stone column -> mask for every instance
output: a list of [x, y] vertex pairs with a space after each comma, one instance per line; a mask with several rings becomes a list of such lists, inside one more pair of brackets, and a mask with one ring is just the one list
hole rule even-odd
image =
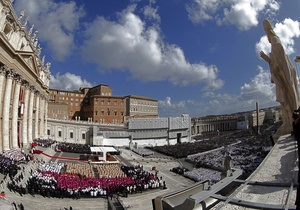
[[[0, 139], [3, 139], [2, 134], [2, 112], [3, 114], [2, 110], [3, 106], [2, 107], [3, 99], [3, 91], [5, 87], [6, 75], [6, 71], [8, 70], [6, 66], [5, 67], [4, 65], [0, 67]], [[2, 150], [2, 141], [0, 141], [0, 153]]]
[[25, 82], [27, 83], [24, 83], [25, 92], [24, 95], [24, 106], [23, 115], [22, 132], [22, 138], [23, 146], [27, 146], [28, 144], [28, 136], [27, 132], [28, 126], [28, 118], [29, 102], [29, 96], [30, 92], [29, 87], [29, 83]]
[[34, 138], [38, 138], [39, 136], [39, 112], [40, 112], [39, 108], [40, 100], [40, 95], [38, 91], [36, 94], [36, 101], [35, 110], [36, 108], [35, 113], [35, 120], [34, 127], [35, 125], [34, 134]]
[[45, 106], [45, 98], [43, 95], [40, 100], [40, 120], [39, 133], [41, 138], [44, 138], [45, 137], [44, 126], [44, 122]]
[[18, 143], [18, 114], [19, 102], [19, 98], [21, 82], [21, 77], [18, 75], [16, 75], [15, 78], [15, 83], [13, 99], [12, 114], [12, 131], [11, 135], [12, 141], [12, 148], [15, 149], [19, 148]]
[[[46, 98], [45, 101], [45, 113], [44, 117], [45, 115], [44, 128], [44, 133], [47, 134], [48, 127], [47, 126], [48, 111], [48, 98]], [[51, 135], [51, 130], [50, 133]]]
[[30, 96], [28, 110], [28, 130], [27, 135], [28, 133], [28, 137], [27, 139], [28, 143], [31, 143], [33, 140], [32, 132], [33, 132], [32, 128], [33, 120], [33, 108], [34, 96], [35, 90], [34, 86], [30, 86]]
[[5, 151], [10, 149], [9, 134], [9, 129], [10, 121], [9, 123], [10, 113], [10, 105], [12, 88], [13, 72], [12, 70], [8, 70], [7, 73], [7, 78], [5, 88], [3, 104], [3, 122], [2, 126], [3, 138], [3, 150]]

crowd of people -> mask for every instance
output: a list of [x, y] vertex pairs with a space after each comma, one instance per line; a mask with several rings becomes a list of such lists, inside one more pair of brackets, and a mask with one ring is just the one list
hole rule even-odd
[[52, 139], [48, 139], [36, 138], [38, 139], [34, 139], [33, 142], [34, 143], [40, 146], [45, 147], [45, 148], [50, 147], [54, 144], [58, 142]]
[[174, 145], [169, 145], [149, 147], [148, 148], [166, 155], [171, 156], [175, 158], [184, 158], [191, 154], [195, 154], [215, 149], [223, 146], [228, 145], [235, 143], [241, 138], [249, 137], [253, 136], [253, 132], [250, 130], [246, 130], [248, 131], [243, 131], [243, 133], [240, 131], [225, 132], [220, 135], [208, 135], [211, 137], [205, 136], [207, 135], [202, 135], [197, 138], [198, 137], [195, 137], [196, 141], [192, 142], [186, 142]]
[[[107, 197], [117, 193], [118, 194], [126, 196], [131, 193], [141, 192], [150, 188], [157, 188], [162, 187], [161, 179], [155, 176], [153, 173], [144, 171], [141, 166], [129, 166], [113, 164], [114, 165], [104, 164], [96, 168], [101, 168], [101, 170], [96, 170], [99, 176], [98, 178], [92, 171], [90, 173], [82, 174], [82, 172], [89, 166], [81, 164], [49, 162], [50, 163], [40, 163], [38, 169], [31, 174], [27, 184], [29, 193], [33, 195], [37, 193], [47, 197], [57, 197], [62, 198], [66, 197], [70, 198], [93, 197]], [[101, 174], [101, 171], [105, 172], [107, 175]], [[68, 169], [69, 166], [72, 169]], [[106, 172], [112, 172], [109, 174]]]
[[65, 142], [61, 142], [55, 146], [55, 151], [60, 152], [76, 153], [81, 154], [91, 154], [91, 145], [85, 144], [71, 143]]
[[25, 163], [29, 161], [26, 154], [20, 151], [16, 152], [16, 150], [9, 150], [11, 151], [7, 151], [2, 154], [0, 154], [0, 173], [4, 175], [4, 178], [7, 178], [7, 176], [11, 178], [15, 177], [17, 174], [20, 169], [21, 171], [21, 167], [20, 165], [21, 163]]
[[231, 163], [233, 168], [242, 169], [244, 178], [248, 177], [258, 166], [263, 160], [273, 146], [271, 135], [281, 124], [276, 124], [271, 127], [265, 126], [261, 126], [260, 130], [260, 134], [255, 134], [255, 130], [251, 129], [227, 132], [211, 135], [212, 134], [203, 135], [196, 137], [196, 141], [192, 143], [184, 143], [168, 146], [159, 146], [153, 147], [154, 150], [176, 158], [184, 158], [186, 162], [188, 162], [194, 165], [194, 169], [184, 171], [177, 168], [172, 169], [172, 171], [179, 174], [179, 172], [184, 176], [196, 181], [201, 181], [210, 180], [213, 184], [221, 179], [221, 173], [224, 167], [224, 160], [229, 153], [232, 158]]
[[[115, 163], [107, 164], [91, 165], [68, 162], [52, 161], [48, 162], [33, 160], [36, 165], [35, 169], [30, 171], [30, 177], [25, 181], [23, 175], [26, 164], [30, 159], [27, 154], [19, 150], [11, 150], [0, 155], [0, 173], [4, 174], [8, 189], [21, 195], [29, 193], [33, 196], [39, 194], [46, 197], [71, 198], [77, 199], [84, 197], [109, 197], [115, 194], [126, 196], [133, 193], [142, 192], [148, 189], [167, 188], [164, 180], [155, 173], [145, 171], [141, 165], [129, 166]], [[244, 170], [245, 175], [251, 174], [267, 154], [272, 144], [270, 141], [270, 133], [273, 129], [263, 129], [260, 135], [253, 135], [253, 130], [247, 130], [230, 132], [206, 138], [205, 135], [198, 139], [193, 143], [184, 143], [173, 146], [152, 147], [148, 148], [177, 157], [184, 157], [186, 161], [194, 164], [195, 168], [191, 171], [178, 167], [172, 171], [187, 177], [195, 181], [204, 181], [209, 179], [213, 183], [218, 182], [226, 153], [232, 155], [232, 166]], [[89, 154], [90, 150], [90, 145], [67, 143], [59, 143], [55, 141], [47, 139], [46, 140], [38, 139], [34, 141], [37, 145], [44, 147], [51, 147], [53, 144], [56, 151], [70, 152], [74, 153]]]
[[[151, 172], [144, 171], [142, 165], [128, 166], [114, 163], [110, 164], [101, 164], [97, 165], [83, 164], [68, 162], [56, 162], [52, 161], [46, 162], [37, 159], [33, 161], [32, 165], [37, 169], [30, 171], [30, 175], [26, 181], [23, 175], [26, 164], [21, 156], [27, 157], [24, 153], [19, 150], [18, 152], [11, 152], [7, 154], [0, 155], [0, 173], [4, 174], [7, 186], [10, 191], [22, 195], [29, 193], [33, 196], [39, 194], [45, 197], [72, 198], [77, 199], [83, 197], [109, 197], [116, 193], [120, 195], [127, 196], [131, 193], [143, 192], [148, 189], [165, 188], [165, 182], [155, 174]], [[47, 140], [44, 144], [41, 140], [37, 140], [39, 146], [50, 147], [53, 143]], [[81, 151], [85, 150], [76, 145], [76, 147]], [[84, 144], [82, 148], [86, 148]]]

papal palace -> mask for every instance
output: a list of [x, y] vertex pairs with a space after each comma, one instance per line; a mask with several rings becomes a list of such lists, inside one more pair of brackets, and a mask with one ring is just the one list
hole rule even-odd
[[94, 87], [83, 87], [77, 90], [70, 91], [49, 89], [50, 76], [50, 63], [46, 61], [38, 41], [38, 33], [33, 25], [28, 25], [28, 18], [23, 13], [16, 14], [12, 5], [12, 1], [6, 0], [0, 0], [0, 120], [0, 151], [21, 148], [29, 144], [36, 138], [50, 138], [59, 141], [84, 144], [126, 146], [130, 144], [135, 145], [158, 145], [173, 144], [190, 141], [192, 135], [198, 135], [205, 132], [233, 130], [255, 125], [269, 119], [279, 120], [279, 112], [275, 109], [259, 112], [259, 121], [255, 120], [257, 112], [250, 112], [246, 114], [218, 117], [190, 118], [189, 115], [184, 114], [179, 117], [171, 117], [159, 118], [158, 113], [158, 101], [147, 97], [131, 95], [123, 96], [113, 96], [112, 88], [105, 84], [100, 84]]

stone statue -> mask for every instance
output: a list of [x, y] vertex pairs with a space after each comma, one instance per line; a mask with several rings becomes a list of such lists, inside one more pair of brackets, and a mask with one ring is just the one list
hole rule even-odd
[[40, 44], [38, 44], [37, 51], [38, 58], [40, 56], [42, 48], [41, 48]]
[[21, 11], [21, 12], [18, 20], [21, 21], [25, 14], [25, 10]]
[[31, 38], [31, 42], [34, 43], [38, 33], [38, 31], [36, 30]]
[[221, 179], [222, 179], [230, 175], [232, 171], [232, 157], [228, 151], [226, 151], [223, 165], [223, 172], [221, 174]]
[[33, 23], [29, 30], [28, 35], [30, 36], [32, 33], [34, 26], [34, 25]]
[[42, 66], [44, 66], [45, 58], [45, 54], [42, 58], [41, 63]]
[[281, 104], [283, 125], [278, 129], [277, 136], [288, 134], [292, 132], [292, 123], [291, 116], [294, 110], [298, 108], [299, 102], [299, 98], [295, 68], [293, 67], [291, 62], [289, 58], [286, 54], [284, 50], [283, 46], [279, 38], [273, 30], [272, 26], [268, 20], [263, 20], [263, 26], [265, 31], [268, 39], [271, 45], [271, 52], [269, 57], [262, 50], [259, 55], [269, 64], [271, 76], [271, 82], [276, 85], [276, 100]]
[[48, 73], [50, 70], [51, 63], [49, 62], [46, 63], [46, 69]]
[[29, 19], [29, 17], [26, 17], [23, 27], [27, 28], [25, 27], [27, 26]]

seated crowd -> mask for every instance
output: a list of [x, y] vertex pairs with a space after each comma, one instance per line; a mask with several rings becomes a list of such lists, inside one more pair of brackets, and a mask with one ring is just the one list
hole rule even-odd
[[[102, 197], [111, 195], [117, 193], [124, 195], [140, 191], [141, 192], [149, 188], [157, 188], [161, 187], [158, 176], [157, 178], [152, 173], [143, 171], [140, 166], [121, 166], [117, 164], [112, 165], [106, 164], [101, 166], [102, 169], [97, 172], [104, 171], [106, 175], [103, 174], [96, 178], [93, 173], [92, 166], [89, 165], [51, 162], [49, 163], [41, 163], [38, 169], [33, 172], [27, 184], [29, 193], [33, 194], [38, 193], [44, 196], [51, 197], [57, 197], [61, 198], [66, 197], [76, 198], [85, 197]], [[88, 172], [82, 174], [86, 169]], [[107, 171], [112, 173], [108, 175]]]
[[51, 139], [45, 139], [37, 138], [39, 139], [34, 139], [33, 142], [40, 146], [45, 147], [50, 147], [52, 145], [56, 143], [56, 141]]
[[196, 181], [212, 180], [214, 182], [221, 180], [220, 173], [223, 169], [223, 162], [228, 151], [232, 157], [232, 167], [242, 169], [244, 177], [247, 177], [256, 169], [266, 156], [272, 147], [273, 143], [270, 138], [272, 132], [280, 126], [275, 124], [273, 127], [261, 126], [261, 133], [256, 136], [252, 129], [227, 132], [213, 135], [212, 134], [202, 135], [196, 138], [197, 140], [192, 143], [184, 143], [168, 146], [158, 146], [151, 148], [157, 151], [176, 158], [177, 157], [185, 158], [185, 161], [193, 164], [194, 168], [193, 170], [184, 172], [175, 168], [172, 171], [176, 173], [182, 173], [184, 176]]
[[91, 154], [91, 148], [90, 150], [91, 145], [86, 144], [70, 143], [65, 142], [61, 142], [55, 146], [55, 150], [58, 152], [65, 152], [74, 153], [87, 154]]
[[[134, 193], [141, 192], [148, 189], [161, 188], [163, 187], [162, 179], [160, 179], [155, 175], [153, 173], [144, 171], [142, 166], [127, 166], [119, 164], [106, 164], [93, 166], [85, 164], [77, 164], [69, 162], [64, 163], [60, 162], [46, 162], [38, 160], [33, 160], [30, 172], [30, 176], [25, 179], [25, 165], [21, 165], [21, 162], [16, 160], [23, 160], [26, 155], [20, 151], [4, 155], [0, 155], [0, 173], [4, 174], [6, 179], [7, 175], [10, 179], [6, 181], [6, 183], [9, 190], [21, 195], [29, 193], [33, 195], [38, 194], [47, 197], [56, 197], [63, 198], [67, 197], [71, 198], [90, 197], [106, 197], [116, 193], [126, 196], [130, 193]], [[21, 158], [22, 153], [24, 157]]]

